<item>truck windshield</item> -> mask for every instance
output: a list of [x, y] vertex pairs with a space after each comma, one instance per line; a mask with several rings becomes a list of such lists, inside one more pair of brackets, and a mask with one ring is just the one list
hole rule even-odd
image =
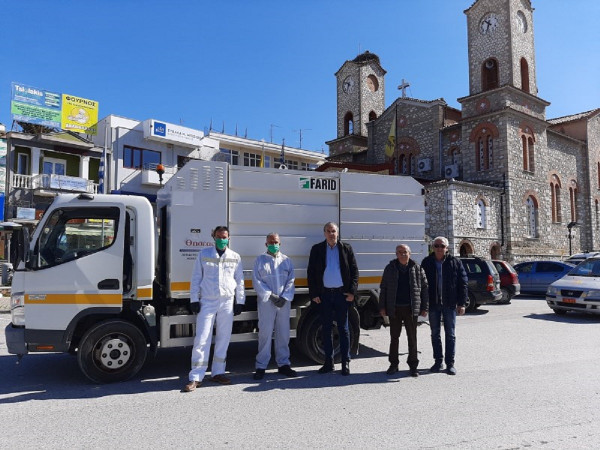
[[111, 246], [114, 242], [118, 227], [120, 208], [112, 207], [96, 208], [92, 211], [88, 209], [59, 209], [54, 211], [45, 223], [35, 250], [35, 256], [31, 262], [33, 268], [42, 268], [56, 265], [86, 256]]

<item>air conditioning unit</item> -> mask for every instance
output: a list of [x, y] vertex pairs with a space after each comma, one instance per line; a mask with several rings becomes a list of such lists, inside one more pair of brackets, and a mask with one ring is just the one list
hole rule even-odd
[[432, 158], [422, 158], [418, 160], [417, 165], [418, 172], [427, 172], [432, 170]]
[[450, 165], [446, 165], [445, 167], [444, 174], [445, 178], [449, 179], [450, 178], [455, 178], [459, 176], [459, 168], [458, 164], [452, 164]]

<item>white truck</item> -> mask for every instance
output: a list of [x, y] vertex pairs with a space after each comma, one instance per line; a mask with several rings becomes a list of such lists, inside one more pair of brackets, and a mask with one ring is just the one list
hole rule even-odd
[[378, 290], [384, 266], [394, 257], [395, 246], [400, 242], [410, 244], [413, 258], [419, 261], [425, 256], [423, 187], [411, 177], [350, 173], [326, 173], [232, 166], [226, 163], [195, 160], [188, 163], [169, 179], [158, 193], [155, 212], [147, 199], [141, 196], [73, 194], [59, 194], [44, 214], [16, 271], [12, 283], [11, 322], [5, 329], [8, 351], [21, 356], [29, 352], [68, 352], [76, 354], [81, 371], [92, 381], [101, 383], [129, 379], [142, 368], [148, 353], [160, 348], [192, 346], [195, 329], [195, 316], [189, 311], [189, 293], [191, 273], [197, 253], [202, 247], [213, 245], [211, 230], [218, 225], [229, 225], [231, 239], [230, 247], [242, 256], [247, 297], [245, 312], [235, 318], [232, 342], [257, 339], [257, 312], [251, 272], [255, 257], [265, 251], [265, 236], [273, 230], [281, 235], [282, 251], [291, 257], [295, 267], [296, 291], [290, 318], [292, 334], [299, 349], [316, 362], [324, 361], [318, 315], [308, 296], [306, 269], [311, 246], [324, 239], [323, 226], [328, 220], [340, 223], [340, 238], [353, 245], [360, 273], [359, 292], [350, 314], [351, 350], [357, 354], [360, 327], [370, 329], [382, 326], [377, 305]]

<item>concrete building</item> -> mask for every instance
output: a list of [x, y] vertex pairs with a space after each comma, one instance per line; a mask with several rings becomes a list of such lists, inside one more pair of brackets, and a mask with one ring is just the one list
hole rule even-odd
[[467, 16], [469, 75], [469, 94], [457, 100], [462, 104], [460, 110], [448, 106], [444, 99], [426, 100], [400, 97], [385, 109], [381, 108], [385, 73], [376, 54], [366, 52], [351, 61], [346, 61], [337, 73], [337, 138], [328, 142], [331, 162], [380, 165], [390, 163], [392, 174], [413, 175], [426, 185], [427, 239], [441, 235], [448, 236], [453, 254], [469, 254], [506, 259], [512, 262], [543, 257], [558, 259], [573, 251], [600, 248], [600, 109], [547, 120], [545, 110], [550, 103], [538, 96], [535, 59], [533, 6], [529, 0], [477, 0], [464, 12]]

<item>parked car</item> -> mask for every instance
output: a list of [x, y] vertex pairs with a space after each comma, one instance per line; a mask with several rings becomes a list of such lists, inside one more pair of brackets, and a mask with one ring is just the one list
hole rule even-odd
[[460, 257], [468, 277], [468, 299], [466, 307], [467, 312], [473, 311], [480, 305], [490, 303], [498, 303], [502, 298], [502, 293], [500, 289], [500, 277], [492, 262], [478, 257]]
[[571, 263], [576, 265], [584, 261], [589, 258], [600, 256], [600, 251], [589, 251], [591, 252], [578, 253], [571, 256], [564, 261], [570, 263]]
[[502, 298], [500, 303], [510, 303], [510, 300], [515, 296], [520, 294], [520, 285], [518, 275], [514, 268], [507, 262], [500, 260], [492, 260], [492, 261], [500, 276], [500, 287], [502, 294]]
[[514, 267], [518, 274], [521, 287], [521, 293], [545, 294], [547, 289], [550, 284], [566, 275], [575, 265], [570, 263], [555, 261], [544, 261], [533, 261], [516, 264]]
[[570, 271], [567, 275], [551, 284], [546, 293], [546, 300], [549, 307], [557, 314], [562, 315], [569, 311], [578, 311], [591, 314], [600, 314], [600, 257], [594, 257], [586, 260]]

